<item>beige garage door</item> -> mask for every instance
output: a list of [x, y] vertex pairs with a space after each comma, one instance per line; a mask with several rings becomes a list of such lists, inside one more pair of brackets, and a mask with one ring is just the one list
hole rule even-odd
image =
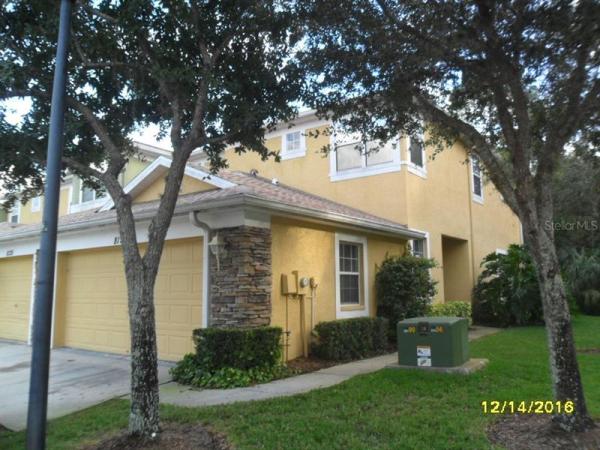
[[32, 256], [25, 256], [23, 257], [13, 257], [0, 259], [0, 338], [19, 340], [26, 341], [28, 336], [30, 301], [32, 286]]
[[[126, 285], [120, 248], [113, 247], [68, 253], [58, 261], [61, 268], [57, 305], [55, 345], [126, 354], [130, 351]], [[158, 351], [160, 359], [177, 360], [193, 349], [191, 337], [193, 329], [201, 326], [202, 296], [202, 242], [201, 238], [168, 241], [165, 247], [155, 290]]]

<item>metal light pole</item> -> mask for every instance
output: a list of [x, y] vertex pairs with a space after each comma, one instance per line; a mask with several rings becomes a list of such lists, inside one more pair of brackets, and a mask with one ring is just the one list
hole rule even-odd
[[43, 212], [43, 225], [41, 235], [34, 303], [33, 340], [27, 426], [27, 448], [31, 450], [43, 450], [45, 446], [48, 386], [53, 302], [57, 231], [60, 185], [61, 157], [63, 144], [65, 96], [67, 77], [67, 62], [72, 0], [62, 0], [60, 8], [60, 20], [51, 105], [45, 188], [45, 204]]

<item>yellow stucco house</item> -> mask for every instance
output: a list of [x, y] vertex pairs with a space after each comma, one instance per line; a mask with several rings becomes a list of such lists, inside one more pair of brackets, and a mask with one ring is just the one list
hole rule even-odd
[[[287, 331], [287, 358], [303, 354], [313, 325], [322, 321], [376, 314], [374, 279], [377, 267], [387, 255], [404, 254], [408, 243], [415, 254], [435, 258], [440, 266], [431, 272], [439, 284], [436, 301], [468, 300], [483, 257], [488, 253], [505, 249], [509, 244], [521, 242], [519, 222], [490, 183], [485, 183], [476, 161], [469, 161], [463, 148], [457, 145], [433, 158], [418, 139], [401, 138], [385, 144], [377, 153], [360, 152], [360, 138], [313, 132], [327, 130], [332, 126], [309, 112], [301, 115], [291, 124], [284, 124], [267, 135], [267, 147], [280, 152], [281, 162], [261, 161], [257, 155], [226, 153], [230, 168], [210, 177], [202, 151], [196, 151], [189, 162], [162, 260], [156, 288], [156, 310], [159, 358], [174, 361], [192, 350], [192, 330], [199, 327], [277, 325]], [[53, 322], [53, 345], [124, 354], [130, 352], [125, 281], [115, 213], [109, 200], [84, 187], [76, 177], [68, 176], [62, 185]], [[31, 337], [33, 286], [43, 198], [36, 198], [5, 212], [0, 228], [0, 338], [28, 342]], [[134, 209], [141, 246], [146, 239], [147, 225], [156, 208], [170, 162], [170, 151], [140, 144], [138, 155], [130, 160], [121, 181], [135, 201]], [[321, 149], [331, 143], [334, 150], [325, 156]], [[284, 295], [292, 291], [302, 295]]]

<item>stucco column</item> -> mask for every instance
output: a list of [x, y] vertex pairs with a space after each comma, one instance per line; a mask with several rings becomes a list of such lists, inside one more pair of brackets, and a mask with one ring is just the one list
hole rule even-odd
[[271, 229], [247, 226], [232, 227], [215, 230], [223, 244], [223, 253], [218, 257], [211, 252], [211, 299], [210, 326], [219, 327], [256, 327], [270, 324], [271, 314], [271, 294], [272, 278], [271, 255]]

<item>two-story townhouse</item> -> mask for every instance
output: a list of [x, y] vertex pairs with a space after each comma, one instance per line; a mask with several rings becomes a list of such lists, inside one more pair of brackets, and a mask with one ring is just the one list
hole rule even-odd
[[[250, 153], [239, 155], [231, 150], [226, 155], [230, 168], [245, 171], [257, 170], [261, 176], [277, 179], [281, 182], [298, 188], [406, 225], [425, 234], [425, 239], [410, 242], [414, 253], [434, 258], [439, 265], [431, 273], [438, 283], [437, 301], [470, 300], [472, 288], [481, 270], [480, 265], [483, 258], [494, 251], [503, 252], [509, 244], [522, 242], [520, 223], [517, 216], [511, 211], [491, 182], [484, 179], [476, 157], [469, 158], [467, 152], [459, 143], [435, 155], [433, 149], [424, 147], [422, 138], [399, 137], [376, 151], [369, 152], [377, 144], [362, 141], [362, 136], [346, 136], [332, 131], [332, 123], [317, 118], [313, 111], [307, 111], [291, 124], [285, 124], [268, 135], [266, 145], [270, 150], [280, 152], [281, 160], [264, 162], [255, 154]], [[329, 145], [329, 154], [322, 153]]]
[[[334, 139], [322, 133], [316, 138], [310, 131], [327, 129], [332, 125], [306, 112], [291, 127], [287, 123], [267, 136], [268, 147], [281, 153], [281, 162], [263, 162], [253, 154], [226, 153], [231, 169], [211, 176], [203, 165], [203, 151], [195, 151], [187, 169], [161, 263], [155, 297], [159, 358], [173, 360], [192, 350], [192, 329], [207, 326], [251, 326], [274, 324], [286, 330], [286, 359], [306, 353], [312, 328], [319, 321], [376, 314], [374, 279], [377, 267], [387, 255], [402, 255], [409, 241], [415, 253], [435, 258], [441, 265], [432, 273], [439, 282], [438, 300], [467, 300], [482, 256], [520, 240], [519, 223], [490, 184], [484, 182], [475, 162], [468, 163], [465, 151], [458, 145], [429, 160], [430, 152], [417, 141], [403, 138], [385, 145], [379, 153], [365, 154], [356, 151], [357, 141], [337, 135], [333, 151], [324, 156], [320, 150]], [[53, 345], [126, 354], [129, 350], [126, 290], [115, 215], [110, 200], [83, 186], [77, 177], [67, 177], [62, 185], [55, 291]], [[15, 207], [0, 226], [0, 338], [29, 341], [35, 270], [43, 197]], [[132, 158], [122, 176], [122, 183], [133, 198], [140, 245], [144, 246], [148, 221], [156, 209], [170, 162], [170, 151], [139, 144], [139, 156]]]

